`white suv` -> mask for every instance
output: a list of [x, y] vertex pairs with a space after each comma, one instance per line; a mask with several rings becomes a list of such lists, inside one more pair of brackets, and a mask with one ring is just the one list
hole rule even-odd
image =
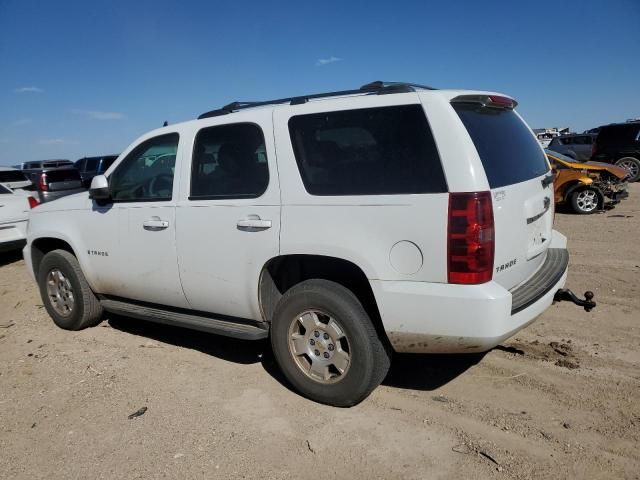
[[99, 323], [104, 311], [245, 339], [270, 338], [275, 357], [289, 382], [306, 397], [332, 405], [349, 406], [361, 401], [385, 378], [393, 352], [476, 352], [489, 350], [525, 326], [548, 308], [567, 277], [566, 238], [552, 229], [554, 205], [550, 169], [544, 153], [530, 129], [516, 113], [514, 99], [490, 92], [438, 90], [411, 84], [373, 82], [359, 89], [253, 103], [234, 103], [184, 123], [162, 127], [141, 137], [122, 153], [105, 174], [94, 178], [90, 190], [33, 209], [24, 256], [38, 283], [46, 309], [59, 327], [75, 330]]

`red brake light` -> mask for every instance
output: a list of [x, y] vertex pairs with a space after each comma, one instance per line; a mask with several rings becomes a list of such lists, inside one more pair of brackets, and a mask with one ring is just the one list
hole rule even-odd
[[47, 174], [43, 173], [40, 175], [39, 182], [39, 189], [42, 191], [48, 191], [48, 185], [46, 181], [46, 175]]
[[515, 105], [514, 106], [514, 102], [511, 98], [503, 96], [493, 95], [489, 95], [488, 98], [492, 104], [503, 107], [513, 109]]
[[29, 196], [28, 199], [28, 201], [30, 209], [32, 209], [38, 206], [39, 205], [39, 201], [35, 198], [31, 196]]
[[491, 192], [450, 193], [449, 200], [448, 239], [448, 282], [458, 284], [481, 284], [491, 280], [493, 271], [495, 236]]

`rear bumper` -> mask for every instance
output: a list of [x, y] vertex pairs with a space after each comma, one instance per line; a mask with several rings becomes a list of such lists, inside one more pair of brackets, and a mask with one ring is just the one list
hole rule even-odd
[[565, 248], [553, 248], [548, 250], [546, 260], [537, 272], [526, 282], [512, 291], [507, 290], [495, 282], [490, 282], [480, 285], [458, 285], [415, 282], [371, 281], [372, 287], [376, 296], [387, 335], [394, 349], [399, 352], [440, 353], [464, 353], [488, 351], [531, 323], [552, 304], [557, 290], [564, 287], [567, 276], [568, 253]]

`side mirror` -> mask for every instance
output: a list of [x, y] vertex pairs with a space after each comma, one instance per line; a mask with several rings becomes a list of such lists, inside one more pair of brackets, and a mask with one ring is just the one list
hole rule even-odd
[[101, 201], [110, 200], [111, 196], [110, 192], [107, 178], [103, 175], [97, 175], [92, 179], [89, 191], [89, 198], [97, 201]]

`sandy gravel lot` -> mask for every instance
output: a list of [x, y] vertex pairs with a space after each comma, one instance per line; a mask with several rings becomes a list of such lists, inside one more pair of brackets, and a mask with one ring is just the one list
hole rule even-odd
[[[94, 328], [74, 333], [58, 330], [48, 317], [19, 255], [0, 256], [0, 403], [0, 477], [9, 479], [58, 478], [239, 478], [256, 479], [403, 478], [640, 478], [640, 183], [632, 186], [630, 199], [610, 212], [586, 217], [558, 213], [555, 226], [569, 237], [571, 258], [569, 286], [577, 292], [592, 288], [600, 305], [589, 315], [569, 303], [556, 304], [527, 329], [484, 356], [398, 356], [386, 381], [365, 402], [351, 409], [330, 408], [307, 401], [286, 388], [265, 343], [249, 343], [127, 319], [111, 319]], [[129, 420], [128, 415], [146, 406], [145, 414]]]

